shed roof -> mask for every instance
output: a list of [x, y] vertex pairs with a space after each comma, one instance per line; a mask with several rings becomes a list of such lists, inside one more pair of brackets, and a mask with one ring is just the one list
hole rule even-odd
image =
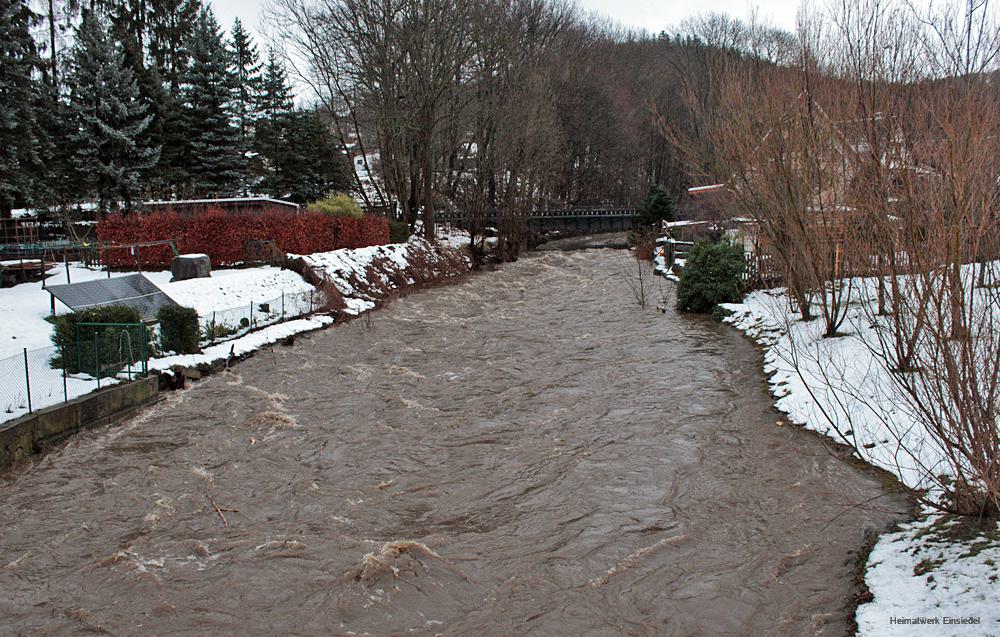
[[154, 320], [159, 309], [165, 306], [174, 306], [179, 305], [152, 282], [142, 274], [134, 274], [126, 276], [94, 280], [71, 284], [51, 285], [46, 288], [51, 295], [75, 311], [111, 305], [122, 305], [135, 308], [144, 321]]

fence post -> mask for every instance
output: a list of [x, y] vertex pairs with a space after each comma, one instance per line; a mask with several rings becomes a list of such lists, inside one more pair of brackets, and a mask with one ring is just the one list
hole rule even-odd
[[28, 362], [27, 349], [23, 349], [25, 378], [27, 394], [28, 410], [31, 414], [33, 410], [32, 407], [30, 387], [30, 378]]
[[284, 321], [285, 317], [285, 295], [284, 291], [282, 291], [281, 296], [281, 320]]
[[251, 301], [249, 308], [249, 326], [250, 330], [253, 330], [253, 302]]
[[310, 312], [308, 313], [312, 314], [313, 312], [313, 302], [314, 304], [313, 295], [313, 291], [312, 288], [309, 292], [310, 300]]
[[60, 356], [62, 363], [62, 378], [64, 394], [64, 402], [68, 402], [67, 374], [66, 370], [67, 364], [65, 349], [64, 347], [60, 347]]
[[101, 370], [100, 361], [99, 333], [99, 329], [95, 329], [95, 336], [94, 340], [95, 346], [95, 364], [96, 368], [95, 370], [97, 381], [97, 389], [100, 389]]

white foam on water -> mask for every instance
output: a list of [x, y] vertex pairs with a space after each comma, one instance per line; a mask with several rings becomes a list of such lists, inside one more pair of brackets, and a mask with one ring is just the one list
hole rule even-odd
[[642, 562], [643, 558], [652, 553], [667, 546], [675, 546], [687, 540], [688, 535], [680, 535], [662, 539], [652, 545], [641, 548], [630, 554], [623, 560], [608, 570], [603, 576], [596, 578], [590, 580], [589, 584], [596, 588], [600, 587], [608, 583], [610, 579], [624, 571], [631, 569]]

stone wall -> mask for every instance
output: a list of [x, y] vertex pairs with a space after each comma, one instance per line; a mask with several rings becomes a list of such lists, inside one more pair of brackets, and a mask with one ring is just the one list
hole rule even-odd
[[17, 460], [40, 451], [44, 448], [59, 442], [82, 428], [113, 423], [132, 414], [139, 408], [156, 400], [158, 396], [158, 379], [154, 375], [129, 383], [117, 385], [29, 414], [0, 427], [0, 470]]

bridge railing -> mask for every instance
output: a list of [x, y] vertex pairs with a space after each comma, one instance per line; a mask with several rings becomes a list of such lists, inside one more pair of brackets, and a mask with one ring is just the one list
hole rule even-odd
[[[556, 218], [562, 219], [606, 217], [635, 217], [639, 215], [637, 210], [624, 207], [615, 207], [611, 208], [580, 208], [558, 209], [545, 209], [535, 210], [525, 217], [526, 220]], [[467, 220], [470, 216], [466, 213], [451, 211], [435, 213], [436, 220], [446, 222]], [[482, 215], [480, 218], [486, 221], [495, 221], [499, 215], [492, 215]]]

